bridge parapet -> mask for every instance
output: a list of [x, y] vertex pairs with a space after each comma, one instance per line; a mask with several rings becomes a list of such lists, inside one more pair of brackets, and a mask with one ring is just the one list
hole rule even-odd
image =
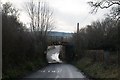
[[71, 37], [70, 39], [70, 37], [65, 37], [53, 36], [55, 37], [51, 36], [49, 37], [48, 38], [48, 44], [51, 45], [62, 45], [67, 43], [70, 42]]

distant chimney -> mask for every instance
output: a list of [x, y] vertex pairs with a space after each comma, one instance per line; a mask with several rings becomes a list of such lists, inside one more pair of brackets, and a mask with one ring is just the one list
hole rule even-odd
[[79, 23], [77, 23], [77, 33], [79, 33]]

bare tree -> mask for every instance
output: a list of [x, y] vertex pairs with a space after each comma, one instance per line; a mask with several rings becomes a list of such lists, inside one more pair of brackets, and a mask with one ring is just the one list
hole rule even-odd
[[35, 55], [38, 56], [40, 52], [41, 53], [42, 53], [46, 50], [47, 46], [47, 32], [51, 30], [52, 28], [53, 30], [53, 21], [54, 23], [53, 18], [53, 12], [48, 5], [48, 4], [47, 2], [43, 2], [38, 0], [34, 1], [36, 0], [31, 0], [31, 1], [26, 3], [26, 7], [25, 7], [31, 21], [30, 23], [31, 31], [34, 36], [34, 38], [33, 45], [35, 46], [35, 50], [38, 54]]
[[35, 19], [35, 6], [32, 0], [30, 3], [29, 1], [26, 5], [26, 10], [29, 16], [31, 21], [30, 25], [31, 29], [31, 31], [35, 30], [34, 17]]
[[101, 9], [108, 8], [116, 4], [116, 5], [120, 5], [120, 1], [118, 0], [98, 0], [96, 1], [89, 1], [88, 3], [92, 8], [93, 6], [93, 11], [92, 9], [91, 13], [96, 12], [97, 12], [97, 11], [100, 7]]
[[33, 0], [29, 2], [28, 1], [26, 5], [26, 9], [31, 21], [31, 24], [30, 25], [32, 29], [32, 31], [40, 31], [42, 35], [46, 36], [47, 32], [48, 31], [52, 29], [53, 28], [53, 24], [54, 20], [53, 22], [53, 16], [52, 18], [53, 13], [49, 6], [48, 6], [47, 2], [43, 2], [39, 1], [35, 2]]
[[115, 20], [118, 21], [120, 20], [120, 5], [116, 7], [114, 7], [112, 8], [110, 13], [109, 16], [110, 17]]
[[2, 12], [5, 16], [6, 15], [13, 16], [17, 18], [19, 18], [19, 13], [20, 15], [19, 10], [12, 6], [13, 5], [9, 2], [6, 2], [6, 3], [2, 5], [2, 9], [3, 7]]

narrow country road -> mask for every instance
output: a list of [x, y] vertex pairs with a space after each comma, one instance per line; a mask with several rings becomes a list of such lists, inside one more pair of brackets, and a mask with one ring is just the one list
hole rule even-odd
[[82, 79], [86, 78], [85, 75], [84, 75], [75, 67], [69, 64], [49, 64], [48, 66], [42, 69], [37, 71], [38, 72], [33, 73], [30, 75], [24, 78], [38, 79], [43, 78], [53, 78], [53, 80], [56, 80], [60, 78], [77, 78]]
[[54, 63], [57, 62], [62, 62], [59, 58], [60, 51], [60, 47], [62, 46], [59, 45], [57, 46], [53, 46], [55, 47], [49, 46], [49, 49], [47, 53], [46, 57], [48, 61], [48, 63], [50, 63], [49, 65], [44, 68], [25, 77], [24, 79], [31, 80], [31, 79], [34, 80], [39, 80], [44, 79], [44, 80], [48, 79], [52, 80], [50, 79], [54, 80], [58, 80], [63, 79], [67, 80], [65, 79], [70, 80], [72, 79], [77, 80], [75, 79], [79, 80], [83, 79], [81, 80], [86, 80], [86, 76], [75, 67], [73, 65], [62, 63]]

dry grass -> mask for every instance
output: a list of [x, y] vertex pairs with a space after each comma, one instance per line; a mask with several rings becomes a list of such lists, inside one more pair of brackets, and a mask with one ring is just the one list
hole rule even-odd
[[88, 58], [89, 57], [85, 57], [83, 58], [76, 63], [76, 66], [81, 70], [87, 74], [89, 76], [93, 78], [99, 79], [103, 78], [101, 79], [106, 78], [104, 79], [109, 78], [118, 78], [118, 72], [120, 69], [120, 67], [119, 69], [117, 65], [105, 65], [102, 63], [96, 62], [92, 62], [92, 59]]

